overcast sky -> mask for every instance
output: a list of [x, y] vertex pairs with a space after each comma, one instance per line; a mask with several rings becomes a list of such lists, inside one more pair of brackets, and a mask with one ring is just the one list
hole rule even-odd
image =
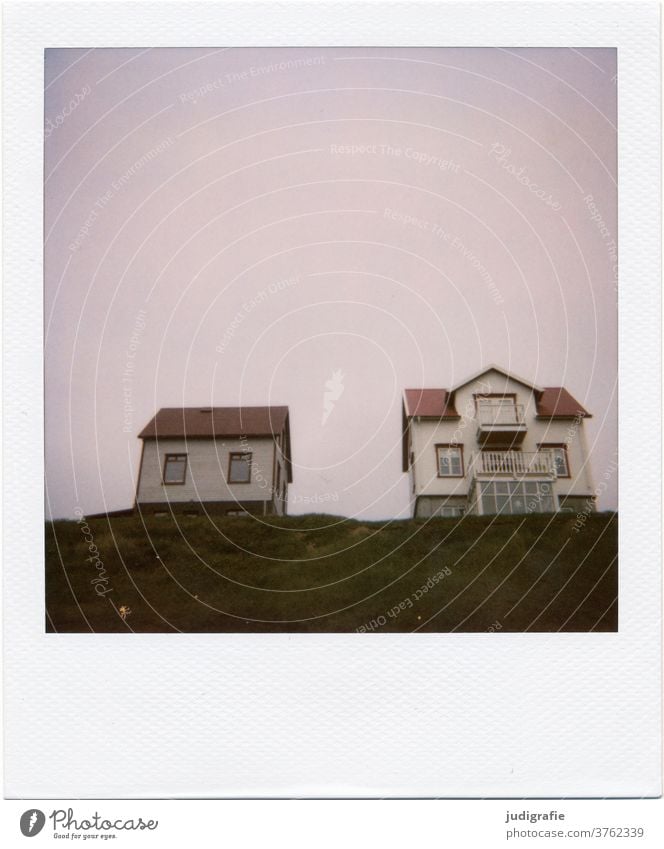
[[[405, 387], [450, 387], [492, 361], [539, 385], [564, 385], [595, 417], [586, 423], [596, 481], [613, 465], [617, 445], [616, 58], [612, 49], [187, 49], [48, 50], [45, 62], [45, 327], [47, 511], [56, 518], [132, 506], [140, 454], [139, 432], [160, 406], [287, 404], [290, 408], [294, 467], [290, 513], [312, 512], [304, 497], [333, 499], [315, 510], [378, 519], [407, 515], [408, 493], [400, 457], [401, 393]], [[611, 475], [599, 508], [617, 507], [617, 475]], [[336, 398], [325, 416], [324, 397], [329, 380]]]

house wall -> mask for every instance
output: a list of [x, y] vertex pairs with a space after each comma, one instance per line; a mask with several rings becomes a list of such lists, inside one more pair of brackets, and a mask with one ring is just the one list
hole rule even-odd
[[467, 495], [469, 484], [468, 478], [439, 478], [435, 444], [457, 442], [464, 445], [464, 465], [467, 472], [469, 454], [475, 449], [469, 437], [472, 433], [474, 442], [474, 429], [468, 427], [460, 432], [458, 420], [438, 423], [426, 420], [412, 423], [412, 448], [415, 458], [414, 476], [417, 495]]
[[459, 515], [466, 511], [468, 504], [465, 496], [442, 498], [435, 496], [420, 496], [417, 500], [415, 508], [417, 518], [447, 517]]
[[[474, 394], [516, 394], [516, 404], [523, 404], [527, 431], [519, 447], [524, 452], [537, 452], [539, 443], [553, 443], [566, 444], [571, 478], [557, 478], [554, 488], [559, 498], [588, 496], [593, 492], [594, 486], [589, 462], [587, 462], [582, 419], [570, 420], [540, 420], [536, 418], [536, 404], [533, 392], [522, 384], [495, 371], [490, 371], [456, 392], [455, 405], [460, 418], [440, 422], [423, 420], [411, 422], [412, 446], [415, 456], [415, 468], [410, 471], [414, 477], [417, 495], [457, 496], [469, 495], [472, 457], [481, 450], [477, 438], [477, 424]], [[438, 478], [436, 444], [455, 443], [463, 446], [465, 478]]]
[[[273, 493], [274, 442], [271, 437], [242, 440], [238, 439], [175, 439], [145, 440], [137, 499], [139, 503], [219, 501], [230, 502], [271, 501]], [[242, 484], [227, 484], [229, 457], [230, 452], [252, 452], [251, 482]], [[172, 453], [186, 453], [188, 457], [186, 480], [184, 484], [163, 484], [163, 472], [165, 456]]]
[[285, 432], [281, 432], [275, 439], [276, 448], [274, 460], [274, 487], [275, 511], [280, 515], [286, 515], [287, 511], [288, 486], [287, 469], [286, 461], [283, 452], [285, 444]]
[[529, 424], [528, 433], [523, 444], [523, 451], [537, 451], [537, 443], [563, 443], [567, 445], [567, 449], [570, 478], [557, 478], [555, 484], [555, 490], [559, 497], [568, 495], [583, 496], [589, 495], [594, 491], [594, 486], [590, 464], [586, 455], [583, 436], [583, 420], [562, 420], [546, 421], [542, 420]]
[[409, 461], [414, 451], [414, 439], [413, 435], [415, 429], [409, 420], [407, 424], [407, 455], [409, 459], [408, 466], [408, 492], [410, 513], [414, 513], [417, 495], [417, 491], [416, 468], [414, 464]]

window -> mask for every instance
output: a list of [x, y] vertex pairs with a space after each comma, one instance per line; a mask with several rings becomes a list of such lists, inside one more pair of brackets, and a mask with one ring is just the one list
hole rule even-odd
[[566, 446], [558, 444], [540, 444], [538, 448], [542, 451], [548, 451], [552, 454], [557, 477], [566, 478], [570, 477], [569, 465]]
[[463, 452], [463, 446], [459, 445], [436, 445], [438, 465], [438, 477], [464, 477]]
[[187, 454], [166, 454], [165, 458], [163, 476], [163, 484], [169, 485], [172, 484], [184, 484], [186, 479], [187, 459]]
[[495, 395], [476, 396], [478, 417], [481, 425], [489, 426], [510, 425], [518, 424], [523, 422], [523, 406], [516, 404], [516, 395], [499, 396]]
[[481, 502], [483, 514], [514, 514], [555, 512], [555, 503], [551, 484], [547, 482], [496, 481], [481, 484]]
[[444, 517], [457, 517], [465, 515], [465, 508], [460, 506], [444, 506], [439, 509], [437, 515]]
[[251, 467], [252, 453], [235, 453], [231, 452], [229, 459], [229, 470], [228, 479], [229, 483], [249, 483], [251, 479]]

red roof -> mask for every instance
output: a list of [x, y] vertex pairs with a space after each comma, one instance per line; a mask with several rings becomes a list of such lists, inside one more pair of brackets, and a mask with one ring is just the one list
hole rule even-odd
[[[418, 417], [441, 420], [446, 418], [450, 419], [459, 417], [454, 404], [455, 393], [445, 389], [408, 389], [404, 391], [402, 457], [404, 471], [408, 471], [410, 460], [408, 453], [408, 419]], [[540, 389], [532, 387], [536, 402], [536, 413], [538, 417], [550, 419], [562, 418], [591, 417], [589, 413], [581, 406], [564, 387], [551, 387]]]
[[246, 436], [250, 437], [271, 436], [281, 433], [288, 420], [288, 406], [265, 406], [263, 407], [214, 407], [162, 408], [139, 434], [139, 438], [205, 438]]
[[[457, 418], [458, 414], [454, 405], [454, 394], [445, 389], [405, 389], [405, 412], [407, 417], [442, 418]], [[538, 416], [544, 418], [557, 418], [592, 417], [564, 387], [548, 387], [536, 393], [536, 411]]]
[[557, 418], [592, 417], [573, 397], [564, 387], [548, 387], [543, 389], [537, 400], [537, 416], [547, 418]]
[[405, 396], [406, 416], [411, 417], [442, 418], [458, 418], [458, 414], [450, 398], [448, 390], [444, 389], [405, 389]]

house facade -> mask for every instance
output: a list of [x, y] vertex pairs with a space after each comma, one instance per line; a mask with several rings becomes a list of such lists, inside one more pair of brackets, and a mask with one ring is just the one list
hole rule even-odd
[[453, 516], [467, 513], [480, 514], [578, 511], [594, 509], [594, 490], [583, 423], [591, 415], [562, 387], [540, 387], [496, 366], [489, 367], [449, 389], [406, 389], [403, 398], [403, 471], [409, 474], [409, 488], [414, 517]]
[[204, 512], [227, 515], [285, 515], [287, 511], [288, 486], [292, 481], [290, 426], [288, 406], [263, 407], [165, 408], [160, 410], [138, 436], [143, 442], [135, 505], [136, 510], [147, 513], [175, 512], [196, 515]]

